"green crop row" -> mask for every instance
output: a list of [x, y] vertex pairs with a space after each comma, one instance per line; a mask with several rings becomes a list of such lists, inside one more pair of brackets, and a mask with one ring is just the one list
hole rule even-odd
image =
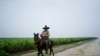
[[95, 38], [91, 37], [93, 38], [89, 37], [85, 37], [83, 38], [55, 38], [51, 39], [54, 43], [54, 45], [65, 44], [77, 42], [86, 40], [95, 39], [97, 38]]
[[[36, 46], [34, 44], [34, 39], [32, 38], [0, 38], [0, 50], [4, 50], [6, 52], [10, 53], [14, 53], [28, 50], [35, 50], [36, 48]], [[85, 38], [50, 38], [50, 40], [52, 40], [55, 46], [56, 45], [65, 44], [77, 42], [90, 39], [97, 39], [95, 38], [87, 37]]]

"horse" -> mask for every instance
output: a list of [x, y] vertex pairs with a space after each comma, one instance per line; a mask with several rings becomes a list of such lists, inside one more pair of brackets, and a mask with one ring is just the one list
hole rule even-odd
[[46, 48], [46, 44], [45, 41], [41, 41], [43, 40], [39, 38], [39, 33], [35, 34], [34, 32], [34, 43], [37, 47], [38, 53], [37, 52], [38, 56], [42, 55], [43, 56], [42, 50], [43, 51], [44, 49], [47, 55], [48, 53], [48, 49], [50, 49], [50, 53], [49, 56], [51, 56], [52, 53], [53, 55], [54, 56], [53, 47], [53, 42], [51, 40], [49, 44], [48, 43], [48, 48]]

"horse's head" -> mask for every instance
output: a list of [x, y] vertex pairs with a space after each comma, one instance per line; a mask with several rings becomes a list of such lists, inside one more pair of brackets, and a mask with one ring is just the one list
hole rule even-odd
[[34, 32], [34, 42], [36, 45], [39, 40], [39, 33], [35, 34]]

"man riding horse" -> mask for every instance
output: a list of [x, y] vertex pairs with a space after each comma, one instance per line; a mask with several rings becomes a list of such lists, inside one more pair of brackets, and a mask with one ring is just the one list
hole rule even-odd
[[47, 49], [48, 47], [49, 39], [50, 33], [48, 30], [49, 28], [46, 24], [45, 27], [42, 28], [45, 30], [43, 30], [41, 35], [39, 35], [43, 38], [41, 39], [46, 42]]
[[43, 51], [44, 49], [47, 55], [48, 53], [48, 49], [50, 49], [50, 51], [49, 56], [52, 54], [53, 54], [53, 56], [54, 56], [53, 48], [53, 42], [54, 41], [50, 40], [49, 39], [50, 34], [48, 30], [49, 28], [49, 26], [48, 28], [46, 24], [44, 28], [43, 26], [44, 32], [43, 30], [41, 35], [40, 33], [40, 36], [43, 38], [39, 38], [38, 34], [39, 35], [39, 33], [35, 34], [34, 32], [34, 43], [37, 47], [38, 52], [38, 56], [40, 56], [40, 54], [43, 56], [42, 50]]

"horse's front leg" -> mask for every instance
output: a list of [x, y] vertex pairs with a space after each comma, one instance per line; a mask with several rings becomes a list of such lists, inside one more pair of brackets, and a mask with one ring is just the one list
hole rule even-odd
[[41, 55], [43, 56], [42, 50], [40, 50]]
[[46, 47], [45, 52], [47, 55], [48, 53], [48, 49]]
[[38, 53], [38, 56], [40, 56], [40, 53]]
[[38, 51], [37, 55], [40, 56], [40, 52]]
[[43, 56], [43, 53], [41, 52], [37, 54], [39, 55], [37, 56], [40, 56], [40, 54]]
[[43, 56], [43, 53], [41, 51], [41, 55]]
[[38, 51], [37, 55], [40, 56], [40, 51], [38, 47]]

